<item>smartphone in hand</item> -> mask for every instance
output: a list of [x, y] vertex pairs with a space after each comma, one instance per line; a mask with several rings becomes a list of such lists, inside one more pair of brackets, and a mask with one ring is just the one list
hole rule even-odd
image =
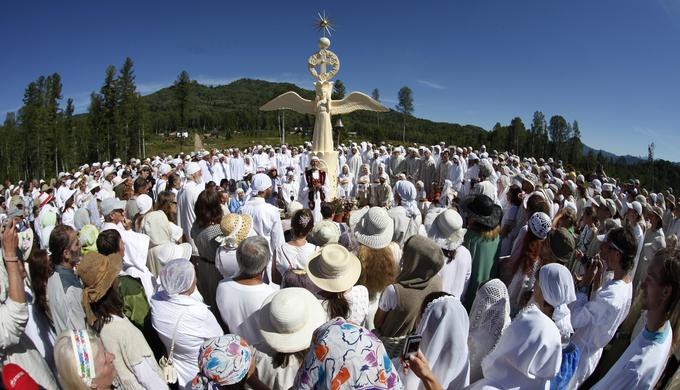
[[411, 335], [406, 338], [402, 354], [404, 361], [409, 360], [412, 355], [416, 355], [419, 349], [422, 338], [420, 335]]

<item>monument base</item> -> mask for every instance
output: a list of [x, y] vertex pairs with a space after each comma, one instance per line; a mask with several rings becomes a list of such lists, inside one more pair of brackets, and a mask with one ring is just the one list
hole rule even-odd
[[321, 165], [321, 169], [325, 170], [326, 174], [326, 185], [328, 189], [328, 193], [326, 197], [326, 201], [331, 201], [336, 198], [337, 190], [338, 155], [338, 151], [328, 151], [326, 152], [313, 152], [313, 155], [317, 156], [322, 162]]

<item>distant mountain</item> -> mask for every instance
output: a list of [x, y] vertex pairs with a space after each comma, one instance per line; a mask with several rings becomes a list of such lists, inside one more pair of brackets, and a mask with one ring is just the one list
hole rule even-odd
[[583, 155], [586, 156], [591, 152], [596, 156], [601, 152], [603, 157], [607, 159], [617, 161], [621, 157], [623, 157], [627, 164], [635, 164], [645, 162], [647, 160], [640, 157], [629, 155], [620, 156], [610, 152], [601, 149], [597, 149], [589, 147], [589, 146], [584, 144], [582, 150]]

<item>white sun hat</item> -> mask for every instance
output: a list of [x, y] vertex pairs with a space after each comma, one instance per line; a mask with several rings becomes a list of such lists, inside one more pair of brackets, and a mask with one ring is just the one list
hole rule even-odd
[[350, 216], [349, 224], [357, 239], [362, 244], [373, 249], [381, 249], [387, 247], [392, 240], [394, 232], [394, 222], [385, 209], [381, 207], [372, 207], [370, 208], [365, 208], [352, 212]]
[[362, 268], [360, 260], [353, 254], [344, 247], [338, 244], [329, 244], [312, 254], [309, 261], [305, 267], [305, 270], [309, 278], [316, 286], [325, 291], [332, 292], [343, 292], [352, 288], [359, 278]]
[[277, 352], [290, 353], [301, 351], [309, 347], [314, 331], [327, 321], [327, 314], [320, 302], [311, 292], [304, 288], [291, 287], [279, 290], [267, 297], [259, 311], [259, 319], [260, 333], [268, 345]]
[[426, 216], [424, 224], [428, 233], [428, 237], [434, 241], [443, 249], [451, 251], [456, 250], [462, 243], [467, 230], [463, 228], [463, 220], [459, 213], [452, 209], [442, 209], [444, 208], [431, 211]]

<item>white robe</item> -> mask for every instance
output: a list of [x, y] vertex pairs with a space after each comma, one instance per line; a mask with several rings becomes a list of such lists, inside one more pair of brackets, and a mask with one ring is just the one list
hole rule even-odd
[[233, 179], [237, 181], [242, 180], [244, 175], [245, 170], [244, 165], [244, 160], [240, 157], [234, 157], [229, 160], [229, 169], [230, 179]]
[[[416, 333], [422, 336], [420, 348], [423, 352], [438, 383], [445, 389], [461, 389], [469, 384], [469, 368], [467, 339], [469, 324], [468, 316], [465, 309], [458, 298], [449, 296], [436, 299], [426, 307]], [[425, 388], [420, 379], [411, 371], [403, 378], [404, 389], [424, 390]]]
[[194, 210], [194, 206], [199, 195], [204, 190], [205, 186], [203, 182], [199, 184], [193, 181], [187, 181], [177, 196], [177, 214], [178, 224], [182, 229], [187, 240], [192, 246], [192, 252], [194, 255], [198, 255], [198, 250], [191, 237], [191, 229], [196, 218]]
[[[271, 204], [266, 203], [264, 199], [260, 197], [253, 197], [244, 204], [240, 209], [240, 213], [250, 215], [253, 220], [253, 228], [258, 235], [264, 237], [268, 241], [271, 253], [285, 242], [280, 216], [279, 209]], [[271, 281], [271, 264], [267, 265], [267, 276], [269, 281]]]
[[577, 293], [577, 300], [570, 305], [572, 325], [575, 332], [571, 339], [581, 350], [581, 355], [578, 366], [569, 384], [569, 388], [577, 388], [591, 375], [600, 359], [604, 347], [613, 337], [617, 329], [626, 317], [630, 309], [632, 297], [632, 283], [626, 283], [621, 280], [613, 280], [604, 284], [595, 294], [591, 300], [587, 302], [587, 296], [583, 293]]
[[469, 389], [549, 389], [549, 382], [559, 371], [562, 359], [562, 351], [561, 338], [558, 328], [551, 319], [541, 312], [535, 304], [531, 304], [522, 310], [502, 335], [496, 347], [482, 362], [483, 379], [473, 384]]
[[607, 374], [591, 389], [595, 390], [622, 389], [650, 389], [654, 387], [662, 374], [668, 358], [671, 352], [672, 337], [672, 331], [669, 321], [666, 321], [660, 332], [656, 333], [649, 332], [645, 329], [635, 338]]

